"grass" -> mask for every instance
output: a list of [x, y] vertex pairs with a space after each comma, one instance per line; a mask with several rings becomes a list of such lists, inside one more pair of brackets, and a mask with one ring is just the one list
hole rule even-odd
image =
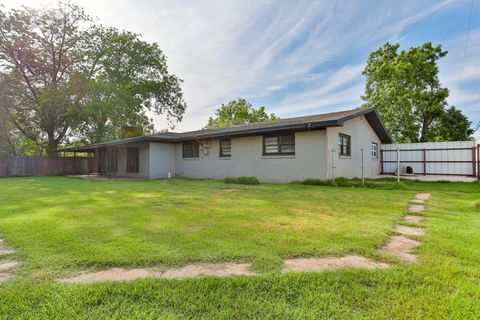
[[25, 276], [42, 279], [52, 279], [61, 275], [89, 268], [103, 268], [112, 266], [181, 265], [189, 262], [246, 260], [250, 261], [259, 256], [279, 256], [341, 255], [352, 252], [373, 256], [394, 223], [402, 216], [413, 193], [409, 192], [387, 193], [375, 190], [357, 189], [313, 188], [300, 185], [278, 185], [240, 186], [226, 189], [223, 182], [190, 180], [150, 181], [97, 181], [63, 178], [21, 178], [3, 180], [4, 191], [0, 196], [0, 233], [9, 245], [18, 249]]
[[[365, 319], [477, 319], [480, 315], [480, 216], [478, 209], [480, 184], [404, 182], [408, 190], [397, 190], [266, 184], [225, 189], [223, 182], [182, 180], [168, 181], [92, 181], [58, 178], [20, 178], [1, 180], [3, 191], [0, 195], [0, 233], [8, 244], [19, 250], [18, 257], [24, 262], [19, 278], [2, 285], [0, 292], [0, 318], [117, 319], [251, 318], [266, 319], [342, 319], [346, 318]], [[315, 255], [357, 253], [377, 258], [375, 251], [403, 214], [408, 202], [416, 191], [429, 191], [433, 194], [424, 215], [427, 232], [418, 251], [422, 263], [409, 266], [400, 265], [387, 270], [344, 270], [320, 273], [277, 274], [279, 257], [295, 255]], [[114, 265], [181, 264], [190, 261], [232, 260], [252, 260], [255, 268], [266, 273], [254, 277], [208, 278], [179, 281], [150, 279], [133, 282], [71, 285], [56, 283], [52, 277], [89, 267], [102, 267]], [[384, 185], [395, 183], [384, 179]]]

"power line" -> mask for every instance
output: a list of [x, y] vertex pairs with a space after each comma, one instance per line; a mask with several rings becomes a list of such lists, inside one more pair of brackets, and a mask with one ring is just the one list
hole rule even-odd
[[464, 72], [466, 57], [468, 49], [468, 40], [470, 31], [471, 19], [473, 9], [474, 1], [475, 0], [471, 0], [470, 10], [469, 13], [467, 27], [465, 42], [463, 59], [462, 66], [461, 77], [459, 85], [463, 82]]

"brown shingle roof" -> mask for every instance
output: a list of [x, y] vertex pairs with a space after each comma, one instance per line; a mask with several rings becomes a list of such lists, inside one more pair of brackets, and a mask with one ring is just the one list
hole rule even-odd
[[103, 143], [93, 144], [82, 147], [68, 149], [68, 151], [85, 151], [110, 145], [114, 145], [145, 141], [170, 142], [178, 142], [192, 140], [240, 136], [256, 135], [271, 132], [290, 130], [301, 131], [320, 129], [335, 126], [342, 126], [343, 122], [358, 116], [365, 116], [368, 121], [383, 143], [391, 143], [392, 141], [388, 132], [385, 128], [377, 112], [373, 109], [358, 109], [313, 115], [281, 119], [234, 126], [225, 128], [206, 129], [180, 133], [171, 132], [114, 141]]

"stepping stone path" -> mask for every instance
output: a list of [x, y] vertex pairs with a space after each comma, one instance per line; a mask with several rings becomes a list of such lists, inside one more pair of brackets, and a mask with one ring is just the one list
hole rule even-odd
[[[413, 263], [418, 261], [418, 257], [414, 253], [414, 249], [419, 246], [422, 242], [408, 238], [408, 236], [423, 236], [425, 232], [424, 228], [401, 225], [395, 225], [395, 232], [402, 235], [398, 236], [393, 236], [388, 239], [388, 242], [380, 251], [387, 254], [393, 255], [405, 263]], [[404, 221], [417, 224], [418, 225], [422, 223], [424, 219], [423, 217], [415, 214], [423, 212], [425, 210], [424, 203], [431, 197], [430, 193], [417, 193], [415, 199], [411, 201], [412, 203], [409, 207], [409, 214], [404, 217]]]
[[406, 215], [404, 218], [405, 221], [418, 224], [423, 222], [424, 218], [421, 216], [410, 215]]
[[[107, 270], [92, 272], [85, 272], [67, 279], [60, 279], [61, 282], [74, 283], [83, 283], [107, 281], [126, 281], [150, 278], [173, 279], [182, 279], [206, 276], [228, 277], [226, 276], [256, 275], [250, 269], [250, 263], [196, 263], [177, 268], [173, 268], [163, 271], [153, 268], [138, 268], [134, 269], [112, 268]], [[373, 261], [361, 256], [353, 255], [348, 255], [341, 257], [303, 258], [283, 259], [284, 265], [282, 272], [319, 272], [344, 268], [383, 269], [388, 268], [391, 264]], [[414, 249], [422, 243], [407, 236], [422, 236], [426, 232], [423, 228], [400, 225], [396, 225], [395, 230], [399, 235], [390, 237], [387, 244], [379, 251], [383, 253], [393, 255], [405, 263], [413, 263], [418, 261], [418, 257], [414, 253]], [[430, 193], [418, 193], [409, 208], [411, 214], [404, 216], [404, 221], [419, 224], [423, 221], [423, 217], [413, 214], [424, 211], [424, 202], [430, 198]], [[14, 265], [14, 261], [4, 263]], [[0, 282], [3, 276], [7, 276], [0, 273]], [[0, 272], [2, 268], [0, 264]]]
[[318, 272], [349, 267], [354, 268], [375, 269], [379, 268], [384, 269], [389, 267], [389, 264], [380, 262], [375, 262], [361, 256], [349, 255], [342, 257], [307, 258], [297, 258], [284, 260], [284, 267], [283, 272]]
[[[16, 276], [14, 272], [20, 265], [21, 264], [17, 261], [13, 260], [0, 260], [0, 283], [12, 279]], [[15, 253], [15, 250], [10, 249], [5, 247], [3, 239], [0, 238], [0, 255], [9, 255]]]

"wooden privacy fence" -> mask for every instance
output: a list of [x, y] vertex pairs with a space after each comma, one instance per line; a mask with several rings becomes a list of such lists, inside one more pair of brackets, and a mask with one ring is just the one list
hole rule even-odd
[[61, 175], [81, 175], [93, 173], [94, 168], [94, 159], [85, 157], [26, 157], [4, 156], [0, 155], [0, 177], [25, 176], [38, 176]]
[[381, 154], [382, 174], [393, 174], [397, 172], [398, 163], [400, 166], [400, 174], [429, 175], [463, 176], [476, 177], [480, 179], [480, 146], [473, 141], [461, 141], [459, 142], [441, 142], [423, 143], [401, 144], [388, 144], [382, 146]]

